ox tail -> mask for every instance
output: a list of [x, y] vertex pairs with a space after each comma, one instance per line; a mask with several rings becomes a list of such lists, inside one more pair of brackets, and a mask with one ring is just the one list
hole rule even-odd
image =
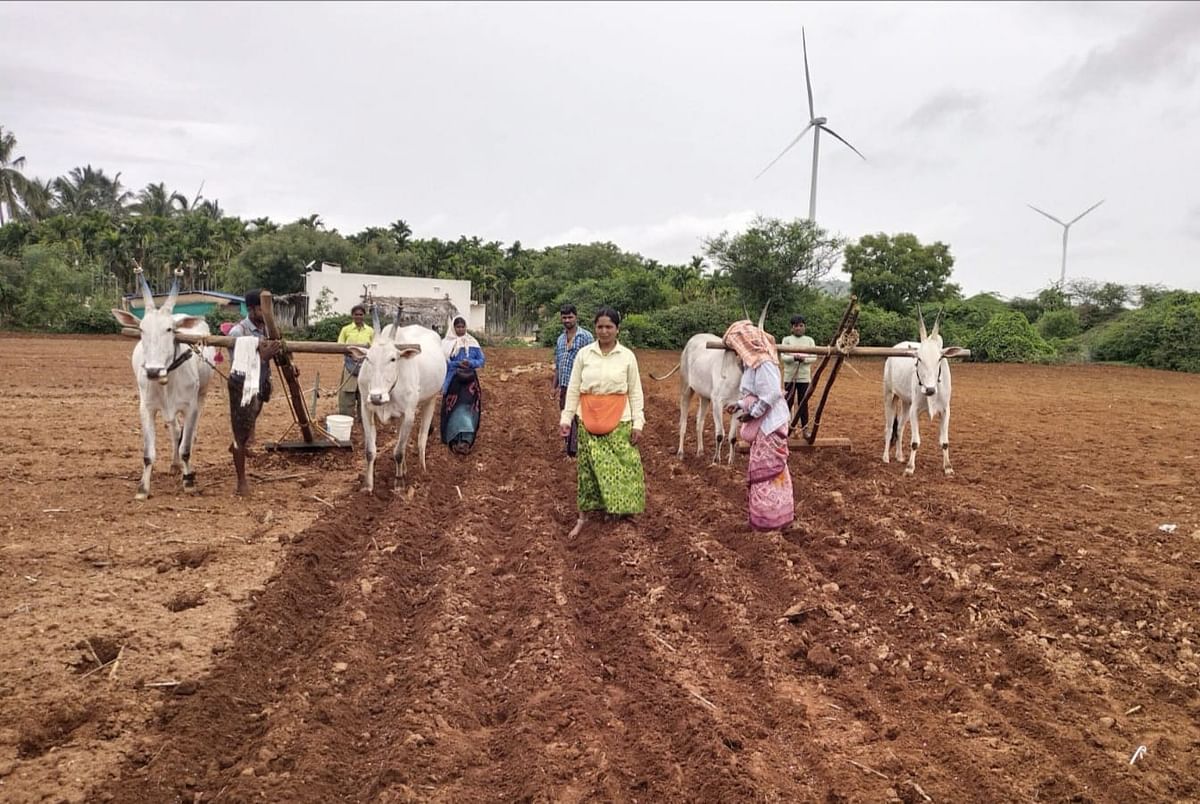
[[668, 373], [662, 376], [656, 376], [652, 373], [650, 374], [651, 378], [657, 381], [661, 381], [667, 379], [673, 374], [680, 369], [682, 363], [677, 363]]
[[892, 420], [891, 437], [890, 444], [894, 446], [898, 441], [900, 436], [899, 431], [899, 426], [900, 420], [898, 415], [894, 414]]

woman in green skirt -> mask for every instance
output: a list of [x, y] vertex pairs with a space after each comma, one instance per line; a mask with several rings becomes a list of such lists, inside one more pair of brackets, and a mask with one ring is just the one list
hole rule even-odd
[[577, 490], [579, 517], [568, 537], [578, 536], [589, 512], [602, 511], [612, 516], [643, 513], [645, 506], [645, 487], [642, 463], [637, 447], [644, 427], [644, 400], [637, 361], [632, 351], [618, 343], [620, 313], [609, 307], [602, 307], [594, 317], [595, 341], [580, 350], [573, 365], [560, 422], [560, 435], [567, 438], [576, 415], [580, 418], [577, 464]]

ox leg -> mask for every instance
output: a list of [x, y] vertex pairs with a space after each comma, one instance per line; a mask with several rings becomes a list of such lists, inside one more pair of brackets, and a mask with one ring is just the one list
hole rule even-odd
[[[680, 459], [684, 458], [684, 449], [687, 421], [692, 394], [691, 388], [685, 384], [681, 383], [679, 399], [679, 442], [676, 457]], [[700, 423], [698, 415], [698, 425]]]
[[426, 451], [428, 439], [431, 431], [434, 414], [437, 408], [437, 396], [426, 402], [421, 412], [422, 419], [418, 439], [418, 452], [421, 468], [423, 472], [427, 471], [426, 464]]
[[180, 472], [183, 466], [181, 458], [181, 441], [183, 437], [183, 429], [179, 423], [177, 414], [168, 415], [164, 414], [168, 427], [171, 443], [171, 455], [170, 472], [173, 474]]
[[198, 421], [200, 414], [200, 404], [194, 404], [186, 415], [182, 431], [180, 447], [180, 455], [182, 467], [182, 476], [185, 492], [196, 492], [195, 475], [190, 462], [191, 454], [198, 426]]
[[[702, 395], [696, 393], [697, 403], [697, 408], [695, 428], [697, 443], [697, 449], [696, 453], [697, 457], [704, 457], [703, 434], [705, 428], [704, 419], [712, 402]], [[714, 433], [714, 440], [716, 437], [716, 433]]]
[[364, 450], [366, 461], [360, 490], [369, 493], [373, 491], [375, 463], [377, 454], [376, 440], [377, 436], [377, 427], [373, 412], [368, 407], [367, 394], [363, 393], [360, 408], [360, 413], [363, 430]]
[[941, 415], [939, 440], [942, 452], [943, 468], [944, 474], [948, 476], [953, 474], [953, 469], [950, 462], [949, 443], [949, 427], [950, 411], [948, 405]]
[[896, 407], [895, 446], [895, 460], [902, 463], [905, 459], [905, 430], [909, 420], [909, 412], [911, 408], [911, 404], [906, 404], [903, 399], [898, 399]]
[[150, 496], [150, 487], [152, 468], [156, 456], [155, 443], [155, 412], [144, 405], [140, 406], [141, 427], [143, 438], [143, 470], [141, 479], [134, 499], [145, 500]]
[[885, 391], [884, 396], [884, 442], [882, 458], [882, 462], [886, 464], [890, 462], [890, 453], [893, 445], [898, 437], [896, 430], [898, 423], [896, 419], [896, 400], [894, 395]]
[[908, 418], [911, 441], [910, 445], [911, 449], [905, 471], [905, 475], [912, 475], [915, 471], [915, 465], [918, 449], [920, 444], [919, 421], [919, 407], [915, 401], [908, 406], [909, 413]]
[[406, 454], [407, 444], [415, 424], [417, 409], [406, 412], [402, 415], [396, 444], [393, 453], [395, 465], [395, 474], [393, 488], [400, 488], [407, 472], [406, 461]]

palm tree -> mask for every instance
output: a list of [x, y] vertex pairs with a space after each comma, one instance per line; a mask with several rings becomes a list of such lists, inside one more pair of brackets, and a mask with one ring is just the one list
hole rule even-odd
[[407, 248], [412, 234], [412, 228], [402, 219], [397, 219], [389, 228], [398, 249], [403, 250]]
[[314, 214], [299, 218], [295, 223], [307, 228], [314, 230], [324, 230], [324, 223], [319, 214], [314, 213]]
[[219, 200], [211, 200], [205, 199], [198, 204], [192, 207], [192, 211], [197, 211], [205, 216], [214, 220], [218, 220], [224, 217], [224, 212], [219, 204]]
[[248, 223], [252, 228], [255, 235], [267, 234], [272, 233], [277, 231], [279, 227], [277, 223], [272, 222], [269, 217], [261, 217], [253, 219]]
[[10, 218], [18, 215], [22, 208], [20, 199], [26, 185], [26, 179], [20, 171], [25, 163], [25, 156], [15, 156], [17, 141], [12, 131], [5, 131], [0, 126], [0, 225], [5, 224], [4, 209], [7, 208]]
[[21, 196], [23, 210], [19, 210], [19, 217], [32, 221], [39, 221], [51, 217], [55, 212], [56, 202], [52, 180], [43, 180], [36, 178], [26, 179]]
[[138, 214], [165, 217], [171, 217], [180, 211], [186, 211], [188, 204], [187, 198], [178, 192], [168, 192], [164, 183], [150, 183], [137, 195], [137, 202], [134, 207]]
[[79, 214], [94, 209], [104, 209], [117, 216], [125, 212], [125, 206], [133, 196], [132, 192], [124, 191], [120, 182], [120, 172], [110, 179], [102, 169], [94, 169], [90, 164], [82, 168], [74, 168], [67, 176], [56, 178], [53, 183], [53, 189], [58, 198], [60, 209], [69, 214]]

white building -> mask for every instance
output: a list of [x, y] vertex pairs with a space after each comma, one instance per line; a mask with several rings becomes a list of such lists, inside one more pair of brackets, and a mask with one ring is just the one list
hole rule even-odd
[[486, 305], [471, 301], [471, 281], [417, 277], [376, 275], [356, 273], [343, 273], [339, 265], [322, 262], [321, 269], [308, 272], [305, 276], [305, 290], [308, 306], [308, 321], [317, 321], [315, 313], [317, 305], [324, 299], [331, 314], [348, 314], [353, 306], [362, 302], [365, 297], [398, 297], [414, 299], [448, 299], [458, 313], [467, 319], [469, 330], [483, 332], [486, 322]]

